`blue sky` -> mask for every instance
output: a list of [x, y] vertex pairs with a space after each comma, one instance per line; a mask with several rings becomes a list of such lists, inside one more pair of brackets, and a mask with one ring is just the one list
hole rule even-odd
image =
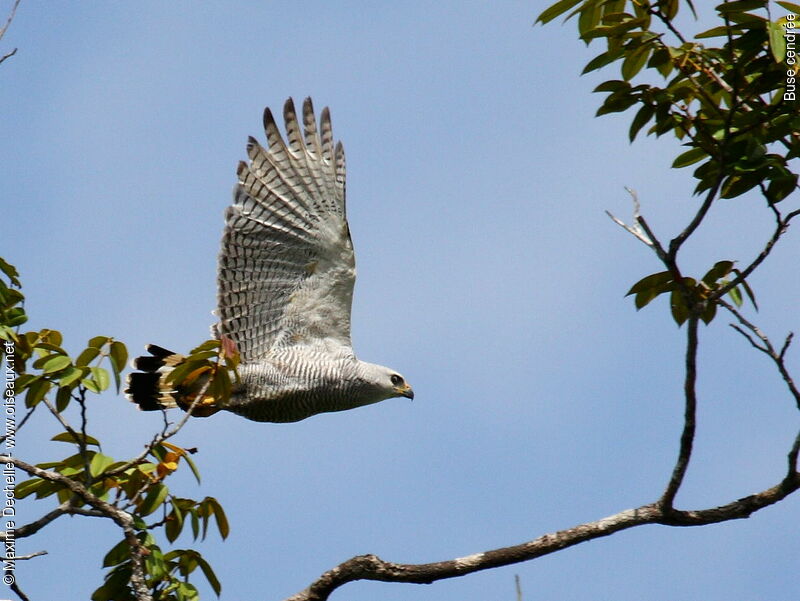
[[[573, 26], [532, 27], [542, 2], [335, 3], [231, 2], [44, 3], [24, 0], [1, 48], [20, 48], [0, 69], [3, 256], [21, 270], [32, 327], [60, 328], [73, 351], [95, 334], [114, 335], [136, 352], [150, 341], [183, 351], [207, 338], [215, 296], [215, 267], [223, 216], [248, 134], [262, 139], [261, 110], [310, 95], [318, 108], [331, 107], [335, 136], [346, 144], [348, 164], [348, 212], [360, 269], [353, 309], [353, 342], [359, 358], [392, 366], [407, 376], [418, 396], [287, 425], [257, 424], [227, 414], [191, 421], [175, 442], [198, 447], [202, 486], [179, 474], [171, 485], [182, 496], [216, 496], [227, 509], [233, 532], [224, 544], [213, 535], [200, 547], [223, 581], [223, 599], [281, 599], [302, 589], [323, 571], [356, 554], [373, 553], [394, 562], [432, 562], [508, 545], [652, 501], [660, 495], [675, 461], [681, 418], [682, 336], [660, 301], [638, 313], [624, 294], [633, 282], [660, 268], [648, 250], [605, 217], [604, 208], [628, 219], [631, 207], [624, 185], [637, 190], [649, 221], [665, 239], [676, 233], [696, 206], [688, 171], [669, 169], [678, 145], [670, 139], [627, 142], [628, 116], [592, 117], [601, 98], [590, 91], [614, 72], [577, 76], [594, 53], [577, 41]], [[714, 600], [790, 599], [796, 587], [798, 497], [744, 520], [700, 529], [638, 528], [531, 562], [425, 586], [357, 582], [334, 594], [334, 599], [432, 600], [515, 599], [514, 575], [519, 574], [525, 599]], [[776, 484], [800, 421], [775, 372], [720, 319], [701, 331], [699, 429], [695, 454], [678, 506], [705, 509]], [[18, 580], [31, 599], [84, 598], [102, 582], [101, 557], [120, 538], [116, 527], [95, 519], [62, 518], [19, 546], [19, 553], [48, 549], [49, 555], [18, 565]], [[686, 271], [703, 274], [717, 259], [749, 260], [773, 224], [751, 197], [721, 203], [685, 253]], [[756, 319], [776, 340], [798, 325], [797, 235], [793, 231], [753, 281], [762, 306]], [[129, 458], [160, 428], [160, 416], [138, 412], [123, 399], [107, 393], [92, 406], [90, 426], [111, 456]], [[40, 419], [19, 433], [18, 456], [40, 462], [66, 452], [63, 443], [42, 443], [59, 430], [53, 419]], [[33, 519], [51, 508], [48, 500], [21, 504], [20, 520]]]

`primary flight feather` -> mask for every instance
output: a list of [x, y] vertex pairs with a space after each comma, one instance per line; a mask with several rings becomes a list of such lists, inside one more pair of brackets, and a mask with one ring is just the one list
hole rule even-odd
[[[216, 337], [234, 344], [240, 355], [239, 382], [228, 399], [205, 403], [195, 415], [207, 415], [223, 409], [256, 421], [294, 422], [319, 413], [345, 410], [401, 396], [413, 399], [413, 391], [401, 375], [392, 369], [356, 359], [350, 340], [351, 303], [355, 276], [355, 259], [345, 209], [345, 156], [341, 142], [334, 145], [329, 110], [323, 109], [318, 127], [311, 100], [304, 100], [301, 127], [291, 98], [284, 104], [285, 142], [269, 108], [263, 113], [267, 147], [250, 137], [247, 147], [248, 163], [240, 162], [233, 204], [227, 209], [218, 268], [218, 323], [213, 327]], [[133, 366], [141, 371], [130, 374], [126, 394], [144, 410], [179, 406], [187, 408], [193, 399], [188, 392], [164, 380], [169, 373], [185, 358], [155, 345], [147, 346], [151, 355], [136, 359]]]

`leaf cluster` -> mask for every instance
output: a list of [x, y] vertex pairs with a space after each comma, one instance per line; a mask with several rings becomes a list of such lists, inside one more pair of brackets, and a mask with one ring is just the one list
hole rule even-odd
[[[798, 73], [787, 61], [785, 31], [786, 17], [771, 21], [768, 0], [743, 0], [721, 3], [715, 8], [722, 24], [686, 40], [673, 23], [682, 6], [695, 10], [690, 0], [561, 0], [541, 13], [536, 21], [545, 23], [567, 12], [566, 19], [577, 17], [580, 36], [588, 44], [595, 40], [605, 40], [606, 49], [586, 64], [585, 73], [619, 62], [621, 78], [602, 82], [594, 91], [608, 93], [596, 114], [600, 115], [637, 108], [628, 132], [631, 142], [644, 127], [648, 135], [672, 133], [688, 148], [675, 158], [673, 167], [678, 168], [700, 163], [692, 174], [697, 181], [696, 194], [719, 187], [722, 198], [732, 198], [758, 187], [770, 204], [780, 202], [797, 188], [798, 175], [790, 166], [791, 159], [800, 157], [800, 116], [793, 92], [787, 90], [789, 72]], [[643, 69], [654, 72], [663, 83], [631, 83]], [[789, 2], [778, 2], [783, 8], [800, 13], [800, 6]], [[702, 43], [717, 38], [723, 38], [719, 46]]]
[[[223, 540], [229, 534], [229, 525], [224, 510], [217, 500], [208, 496], [199, 501], [173, 494], [165, 481], [185, 463], [200, 483], [200, 474], [191, 456], [196, 451], [166, 441], [167, 433], [158, 434], [139, 457], [120, 461], [103, 453], [100, 439], [88, 432], [88, 410], [91, 397], [108, 389], [113, 381], [118, 393], [128, 357], [126, 345], [110, 336], [95, 336], [74, 358], [64, 349], [62, 333], [54, 329], [20, 332], [20, 326], [27, 321], [19, 276], [13, 266], [0, 258], [0, 338], [13, 345], [13, 355], [7, 358], [15, 373], [14, 394], [23, 398], [30, 414], [44, 406], [65, 429], [50, 440], [70, 445], [72, 452], [62, 459], [40, 463], [34, 467], [47, 471], [15, 485], [15, 497], [20, 500], [30, 497], [38, 499], [55, 498], [65, 513], [86, 513], [114, 519], [114, 511], [130, 515], [138, 544], [136, 552], [144, 557], [144, 577], [154, 599], [184, 601], [197, 599], [197, 589], [188, 579], [198, 568], [219, 596], [221, 586], [211, 567], [196, 550], [176, 549], [162, 552], [153, 533], [161, 531], [169, 543], [175, 542], [188, 525], [192, 539], [205, 538], [212, 520]], [[103, 565], [110, 569], [103, 584], [91, 597], [96, 601], [136, 599], [131, 582], [135, 563], [132, 540], [127, 536], [106, 555]], [[70, 425], [65, 412], [72, 404], [80, 405], [80, 427]], [[230, 389], [230, 380], [214, 377], [215, 392], [222, 393]], [[225, 355], [224, 366], [235, 368], [237, 358]], [[211, 357], [192, 355], [193, 365]], [[76, 494], [71, 482], [78, 483], [86, 493]], [[196, 352], [218, 354], [209, 348], [200, 348]], [[111, 507], [106, 515], [97, 507]], [[149, 524], [145, 518], [160, 516]]]
[[742, 289], [757, 309], [754, 293], [744, 279], [740, 285], [731, 287], [730, 274], [741, 275], [740, 271], [734, 267], [733, 261], [718, 261], [699, 281], [689, 277], [676, 278], [673, 272], [667, 270], [651, 274], [636, 282], [625, 296], [634, 295], [634, 302], [638, 311], [660, 295], [669, 293], [671, 314], [678, 326], [684, 324], [694, 309], [704, 323], [708, 324], [716, 317], [717, 305], [714, 301], [722, 290], [725, 290], [737, 307], [743, 305]]
[[[221, 340], [213, 339], [205, 342], [192, 350], [166, 377], [166, 381], [172, 383], [179, 392], [179, 400], [193, 401], [200, 395], [199, 404], [193, 410], [191, 414], [200, 417], [206, 416], [215, 412], [219, 402], [230, 398], [234, 384], [239, 382], [238, 366], [240, 361], [239, 353], [226, 338]], [[203, 405], [205, 400], [210, 401], [210, 407]], [[185, 405], [183, 409], [188, 410], [191, 405]]]

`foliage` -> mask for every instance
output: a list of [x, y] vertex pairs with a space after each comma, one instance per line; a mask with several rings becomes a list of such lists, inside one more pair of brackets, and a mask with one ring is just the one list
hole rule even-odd
[[695, 193], [705, 197], [694, 220], [663, 249], [638, 215], [634, 228], [639, 237], [654, 247], [668, 270], [645, 276], [630, 289], [638, 309], [660, 295], [669, 293], [672, 317], [680, 326], [692, 315], [709, 324], [716, 316], [717, 301], [727, 294], [739, 307], [744, 293], [756, 304], [746, 279], [762, 259], [739, 271], [731, 260], [719, 259], [702, 278], [683, 276], [676, 262], [677, 251], [696, 228], [717, 199], [732, 199], [754, 190], [776, 217], [778, 231], [766, 248], [766, 254], [795, 214], [782, 215], [778, 205], [798, 189], [796, 158], [800, 157], [800, 112], [796, 101], [797, 59], [793, 45], [788, 48], [786, 32], [800, 23], [800, 6], [789, 2], [777, 2], [786, 14], [774, 19], [767, 0], [743, 0], [721, 3], [714, 8], [721, 24], [687, 39], [675, 23], [681, 10], [697, 15], [691, 0], [561, 0], [541, 13], [536, 21], [546, 23], [561, 15], [576, 18], [580, 37], [588, 45], [597, 40], [605, 41], [605, 49], [586, 64], [584, 74], [617, 63], [621, 78], [604, 81], [594, 91], [607, 94], [596, 115], [635, 110], [628, 133], [632, 142], [643, 129], [649, 135], [673, 134], [686, 147], [672, 162], [674, 168], [694, 167]]
[[[93, 601], [141, 599], [144, 595], [132, 585], [138, 566], [150, 597], [155, 600], [188, 601], [198, 599], [197, 589], [188, 581], [198, 567], [218, 596], [222, 588], [211, 567], [196, 550], [178, 548], [163, 553], [153, 534], [160, 530], [169, 543], [175, 542], [188, 525], [192, 539], [205, 538], [212, 519], [222, 539], [228, 536], [229, 526], [223, 507], [211, 496], [198, 501], [173, 494], [165, 481], [183, 465], [187, 465], [199, 483], [199, 472], [191, 457], [196, 449], [183, 448], [167, 441], [178, 429], [165, 430], [154, 437], [140, 456], [119, 461], [103, 453], [100, 439], [88, 430], [88, 412], [92, 398], [114, 385], [118, 393], [129, 353], [123, 343], [108, 336], [94, 336], [74, 359], [64, 348], [61, 332], [51, 329], [23, 332], [18, 330], [27, 320], [19, 275], [14, 267], [0, 258], [0, 338], [13, 345], [13, 354], [7, 358], [15, 373], [15, 394], [20, 398], [24, 395], [28, 416], [43, 407], [55, 417], [64, 429], [51, 440], [70, 445], [70, 452], [65, 458], [38, 464], [27, 471], [34, 477], [16, 484], [16, 499], [55, 497], [62, 514], [77, 514], [107, 517], [124, 526], [131, 523], [121, 542], [105, 555], [103, 566], [109, 568], [104, 584], [93, 593]], [[75, 428], [67, 420], [67, 409], [77, 404], [80, 411], [80, 426]], [[206, 344], [197, 352], [206, 352], [201, 356], [189, 355], [193, 365], [208, 359], [208, 350], [212, 345]], [[17, 468], [26, 469], [24, 462], [17, 462]]]

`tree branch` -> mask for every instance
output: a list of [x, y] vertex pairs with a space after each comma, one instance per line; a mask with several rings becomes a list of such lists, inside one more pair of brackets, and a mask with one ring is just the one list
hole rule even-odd
[[696, 365], [698, 341], [698, 319], [697, 315], [691, 315], [687, 322], [687, 343], [685, 361], [684, 396], [685, 396], [684, 425], [681, 436], [679, 454], [672, 475], [665, 491], [660, 501], [661, 507], [666, 513], [672, 510], [675, 497], [684, 479], [691, 456], [696, 426], [696, 409], [697, 405], [696, 390]]
[[[95, 517], [106, 517], [106, 514], [98, 510], [89, 509], [73, 506], [73, 501], [71, 500], [62, 503], [51, 511], [34, 521], [14, 529], [14, 538], [24, 538], [32, 535], [62, 515], [79, 515]], [[5, 541], [8, 537], [8, 533], [4, 531], [0, 531], [0, 541]]]
[[323, 574], [306, 589], [286, 599], [286, 601], [326, 601], [334, 590], [350, 582], [363, 580], [428, 584], [435, 581], [462, 576], [475, 572], [527, 561], [591, 540], [611, 535], [622, 530], [647, 524], [658, 524], [670, 526], [699, 526], [748, 517], [755, 512], [780, 501], [800, 487], [800, 475], [794, 473], [773, 487], [721, 506], [703, 510], [681, 511], [670, 508], [664, 509], [662, 501], [626, 510], [600, 520], [579, 525], [572, 528], [545, 535], [528, 542], [445, 561], [423, 564], [400, 564], [386, 561], [375, 555], [364, 555], [353, 557]]
[[791, 220], [800, 214], [800, 210], [793, 211], [783, 217], [775, 205], [771, 203], [770, 204], [776, 218], [776, 228], [771, 237], [760, 253], [756, 257], [746, 268], [740, 271], [734, 279], [714, 292], [710, 298], [715, 299], [721, 298], [731, 290], [739, 285], [765, 260], [772, 250], [774, 246], [789, 227]]
[[6, 22], [2, 28], [0, 28], [0, 39], [2, 39], [8, 28], [13, 20], [15, 16], [16, 12], [21, 0], [15, 0], [8, 17]]
[[40, 468], [15, 457], [0, 454], [0, 463], [12, 463], [17, 467], [31, 475], [59, 484], [69, 490], [80, 499], [113, 521], [122, 528], [131, 551], [132, 572], [130, 582], [134, 589], [138, 601], [152, 601], [152, 597], [148, 589], [144, 575], [143, 556], [142, 547], [133, 526], [134, 520], [130, 514], [112, 505], [89, 492], [85, 487], [75, 480], [56, 472]]
[[[170, 423], [165, 416], [164, 427], [161, 433], [156, 435], [140, 454], [116, 469], [102, 473], [104, 477], [112, 477], [125, 471], [135, 465], [142, 463], [155, 446], [167, 440], [177, 434], [184, 426], [192, 415], [194, 410], [200, 403], [210, 384], [209, 379], [200, 390], [180, 421], [169, 430]], [[166, 411], [162, 409], [162, 413], [166, 416]]]
[[751, 335], [735, 324], [730, 324], [733, 328], [745, 337], [753, 347], [765, 354], [771, 359], [777, 368], [788, 388], [790, 393], [795, 400], [796, 405], [800, 410], [800, 393], [791, 374], [785, 364], [785, 355], [793, 337], [792, 332], [787, 336], [781, 350], [777, 351], [767, 336], [754, 324], [748, 320], [732, 305], [722, 299], [717, 299], [716, 302], [730, 312], [742, 326], [751, 332], [762, 344], [757, 343]]

